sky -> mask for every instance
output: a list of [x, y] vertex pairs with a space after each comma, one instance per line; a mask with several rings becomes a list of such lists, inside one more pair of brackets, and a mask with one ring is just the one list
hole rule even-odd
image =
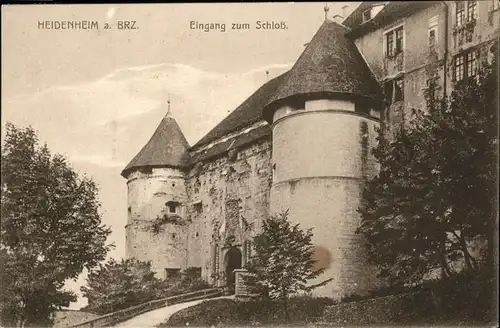
[[[194, 144], [265, 82], [291, 68], [324, 20], [326, 3], [329, 7], [328, 16], [343, 15], [341, 7], [347, 5], [346, 14], [352, 12], [359, 2], [313, 2], [307, 3], [156, 4], [36, 5], [2, 5], [2, 91], [1, 106], [3, 139], [7, 121], [22, 127], [30, 125], [37, 131], [41, 141], [46, 143], [53, 153], [64, 154], [77, 172], [90, 176], [98, 184], [103, 222], [113, 230], [107, 242], [117, 245], [107, 256], [117, 259], [124, 258], [127, 211], [126, 181], [119, 173], [149, 139], [167, 110], [166, 103], [170, 98], [171, 113], [182, 129], [190, 145]], [[49, 21], [97, 21], [100, 29], [72, 30], [41, 29], [40, 24]], [[85, 273], [75, 281], [68, 281], [67, 288], [79, 294], [79, 300], [70, 307], [76, 309], [86, 305], [86, 299], [82, 298], [78, 288], [85, 283]], [[257, 29], [257, 21], [284, 22], [286, 29]], [[196, 29], [196, 24], [225, 23], [225, 31]], [[249, 30], [231, 30], [232, 23], [250, 23]], [[135, 21], [133, 29], [118, 29], [119, 21]], [[104, 29], [106, 22], [112, 28]]]

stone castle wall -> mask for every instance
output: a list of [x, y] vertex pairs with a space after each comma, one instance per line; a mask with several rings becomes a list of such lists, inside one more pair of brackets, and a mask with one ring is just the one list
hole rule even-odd
[[245, 241], [249, 240], [260, 228], [260, 222], [268, 213], [271, 170], [270, 160], [271, 156], [271, 141], [267, 138], [258, 141], [243, 149], [231, 151], [226, 155], [197, 166], [193, 169], [187, 182], [187, 192], [189, 196], [189, 204], [186, 209], [188, 218], [191, 222], [188, 228], [188, 252], [187, 256], [188, 266], [202, 267], [202, 277], [208, 281], [224, 283], [225, 253], [230, 245], [238, 247], [243, 254], [243, 263], [248, 255]]

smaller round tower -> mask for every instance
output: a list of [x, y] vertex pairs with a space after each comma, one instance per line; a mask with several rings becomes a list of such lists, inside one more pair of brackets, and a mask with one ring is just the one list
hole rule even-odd
[[371, 156], [369, 149], [374, 146], [376, 139], [375, 129], [379, 123], [379, 111], [382, 99], [379, 85], [353, 42], [345, 36], [346, 28], [332, 21], [326, 20], [266, 105], [262, 115], [272, 126], [272, 151], [273, 181], [270, 194], [270, 212], [274, 213], [289, 210], [289, 219], [294, 223], [299, 223], [303, 229], [313, 228], [313, 239], [317, 268], [325, 269], [323, 276], [313, 283], [332, 278], [331, 282], [313, 291], [318, 295], [338, 298], [353, 293], [362, 293], [376, 286], [375, 273], [367, 266], [362, 238], [354, 232], [361, 221], [357, 212], [365, 179], [377, 171], [376, 160]]
[[122, 172], [122, 176], [127, 179], [128, 195], [128, 218], [126, 228], [126, 258], [133, 258], [143, 261], [151, 261], [152, 267], [159, 278], [171, 278], [179, 275], [181, 270], [186, 267], [187, 251], [187, 217], [185, 209], [187, 198], [185, 180], [185, 170], [189, 163], [188, 143], [176, 121], [168, 112], [148, 142], [126, 167]]

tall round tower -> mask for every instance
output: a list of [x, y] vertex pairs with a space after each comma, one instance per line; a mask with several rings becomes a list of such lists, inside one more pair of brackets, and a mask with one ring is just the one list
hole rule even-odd
[[325, 268], [325, 273], [319, 280], [332, 278], [331, 282], [315, 290], [315, 294], [337, 298], [352, 293], [362, 293], [373, 287], [376, 282], [374, 271], [367, 266], [363, 246], [363, 240], [355, 231], [360, 221], [358, 211], [363, 183], [367, 177], [377, 172], [376, 163], [369, 150], [373, 147], [376, 137], [375, 129], [379, 124], [379, 115], [382, 97], [379, 85], [353, 42], [345, 36], [346, 28], [332, 21], [326, 20], [264, 108], [263, 116], [272, 126], [273, 149], [272, 147], [273, 179], [270, 198], [270, 212], [275, 213], [289, 209], [289, 219], [303, 228], [313, 228], [315, 252], [318, 267]]
[[185, 169], [189, 163], [188, 143], [180, 128], [174, 118], [167, 114], [162, 120], [150, 140], [132, 160], [121, 173], [127, 179], [128, 193], [128, 218], [126, 228], [126, 258], [135, 258], [142, 261], [151, 261], [153, 270], [157, 272], [157, 276], [161, 278], [175, 278], [186, 265], [187, 253], [187, 216], [184, 208], [187, 198], [185, 182]]

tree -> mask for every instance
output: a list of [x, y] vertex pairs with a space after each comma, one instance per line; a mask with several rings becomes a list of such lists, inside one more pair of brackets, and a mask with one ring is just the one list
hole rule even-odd
[[283, 301], [283, 308], [286, 320], [289, 320], [288, 306], [287, 302], [290, 296], [300, 291], [310, 291], [327, 283], [332, 279], [325, 280], [315, 285], [307, 285], [307, 281], [317, 278], [324, 272], [323, 268], [315, 268], [316, 261], [313, 259], [314, 249], [312, 242], [312, 229], [302, 230], [298, 224], [293, 225], [288, 219], [288, 210], [263, 221], [262, 232], [253, 238], [254, 253], [246, 267], [250, 275], [245, 279], [248, 285], [261, 291], [265, 291], [272, 298], [277, 298]]
[[208, 288], [211, 286], [201, 279], [197, 274], [199, 268], [186, 268], [182, 273], [182, 279], [172, 281], [168, 279], [160, 279], [156, 278], [150, 262], [144, 262], [131, 258], [118, 262], [111, 258], [107, 263], [89, 273], [86, 286], [81, 286], [82, 295], [88, 299], [88, 304], [84, 310], [94, 313], [101, 314], [106, 314], [143, 303], [162, 298]]
[[87, 280], [87, 286], [80, 287], [83, 294], [88, 300], [88, 306], [84, 309], [93, 313], [104, 314], [112, 312], [152, 300], [159, 298], [161, 289], [161, 283], [159, 279], [155, 278], [155, 272], [151, 270], [151, 266], [150, 262], [143, 262], [133, 259], [122, 260], [118, 262], [112, 258], [108, 263], [89, 273]]
[[1, 302], [1, 320], [3, 325], [45, 325], [50, 324], [53, 311], [77, 299], [75, 295], [62, 290], [65, 280], [77, 278], [84, 268], [90, 269], [104, 259], [109, 247], [105, 243], [110, 230], [101, 223], [101, 217], [98, 212], [97, 187], [89, 177], [80, 177], [69, 165], [62, 155], [52, 155], [46, 145], [40, 147], [37, 135], [31, 127], [18, 128], [7, 122], [5, 142], [1, 152], [1, 235], [0, 251], [2, 262], [0, 274], [3, 288]]
[[[496, 63], [490, 66], [483, 62], [483, 68], [476, 78], [471, 78], [456, 84], [449, 98], [440, 98], [435, 94], [436, 79], [432, 77], [426, 95], [427, 111], [414, 110], [412, 118], [405, 127], [399, 130], [389, 139], [381, 133], [374, 154], [380, 164], [381, 170], [365, 187], [359, 211], [362, 217], [362, 224], [358, 229], [368, 240], [369, 259], [379, 267], [379, 277], [385, 278], [392, 284], [418, 284], [424, 279], [439, 273], [440, 279], [447, 279], [456, 274], [461, 266], [474, 273], [483, 268], [492, 271], [494, 267], [494, 237], [496, 232], [497, 172], [498, 137], [497, 132], [498, 85]], [[487, 249], [486, 256], [470, 251], [475, 247]]]

